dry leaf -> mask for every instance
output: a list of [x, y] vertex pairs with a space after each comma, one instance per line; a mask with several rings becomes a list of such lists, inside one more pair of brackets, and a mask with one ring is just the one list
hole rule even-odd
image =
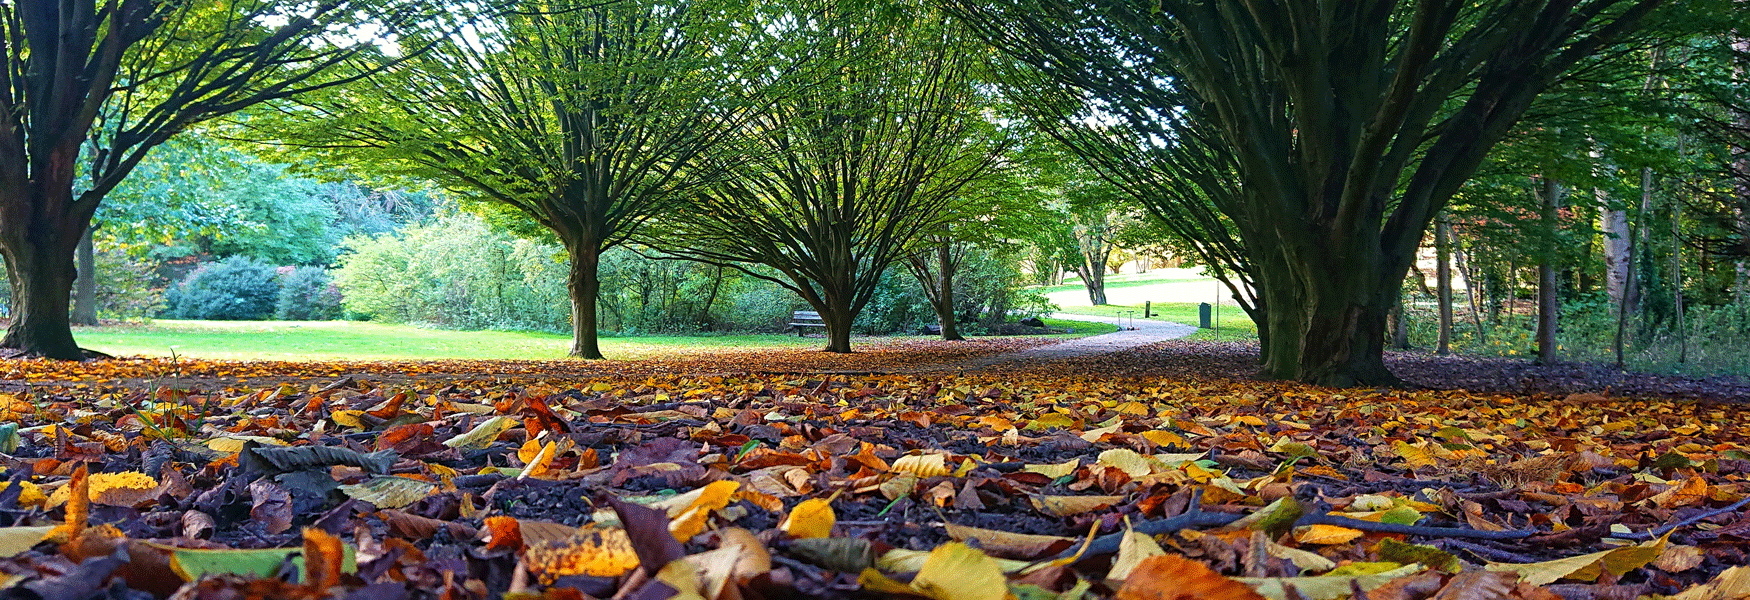
[[780, 529], [793, 538], [819, 538], [830, 537], [836, 518], [829, 500], [816, 498], [805, 500], [797, 504], [780, 525]]
[[1244, 584], [1219, 574], [1200, 563], [1174, 555], [1163, 554], [1149, 557], [1136, 566], [1114, 597], [1118, 600], [1264, 600], [1259, 594]]

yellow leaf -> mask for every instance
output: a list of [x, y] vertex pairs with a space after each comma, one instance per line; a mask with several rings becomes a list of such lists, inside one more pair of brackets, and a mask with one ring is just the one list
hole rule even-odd
[[795, 538], [820, 538], [829, 537], [836, 520], [835, 516], [828, 499], [807, 499], [795, 506], [780, 526], [781, 530]]
[[919, 477], [932, 477], [948, 475], [950, 471], [945, 464], [946, 457], [941, 454], [925, 454], [923, 455], [909, 455], [900, 457], [891, 465], [891, 470], [913, 474]]
[[500, 415], [491, 417], [476, 425], [466, 433], [451, 438], [443, 442], [445, 446], [462, 450], [477, 450], [486, 448], [496, 441], [499, 435], [516, 424], [515, 419]]
[[1120, 404], [1113, 408], [1114, 412], [1131, 415], [1142, 416], [1147, 416], [1151, 414], [1151, 410], [1149, 406], [1140, 402], [1134, 401], [1129, 401]]
[[1118, 469], [1133, 478], [1144, 477], [1154, 472], [1157, 467], [1165, 467], [1158, 462], [1149, 457], [1128, 449], [1113, 449], [1102, 452], [1098, 457], [1097, 464]]
[[1709, 582], [1685, 591], [1673, 597], [1672, 600], [1742, 600], [1750, 597], [1750, 566], [1736, 566], [1725, 570]]
[[1436, 465], [1437, 461], [1430, 451], [1421, 445], [1412, 445], [1402, 440], [1398, 440], [1393, 443], [1392, 449], [1395, 454], [1402, 458], [1413, 468], [1431, 467]]
[[358, 428], [365, 428], [361, 418], [366, 412], [362, 410], [339, 410], [330, 413], [330, 419], [337, 424], [345, 427]]
[[275, 438], [260, 436], [234, 435], [211, 439], [204, 443], [206, 447], [217, 452], [232, 454], [240, 453], [247, 442], [252, 441], [262, 445], [279, 446], [285, 446], [285, 442]]
[[718, 481], [701, 488], [699, 497], [678, 514], [671, 513], [670, 532], [679, 541], [686, 542], [704, 530], [710, 514], [727, 506], [732, 496], [739, 489], [740, 483], [733, 481]]
[[1055, 464], [1027, 465], [1021, 471], [1041, 474], [1054, 479], [1066, 476], [1072, 474], [1079, 467], [1080, 459], [1072, 459], [1066, 462]]
[[1124, 496], [1047, 496], [1037, 495], [1030, 497], [1035, 508], [1041, 512], [1061, 517], [1081, 514], [1110, 507], [1122, 501]]
[[1324, 524], [1316, 524], [1314, 525], [1297, 527], [1294, 531], [1294, 538], [1298, 543], [1329, 545], [1346, 543], [1364, 535], [1363, 531], [1339, 526]]
[[1007, 579], [998, 563], [982, 552], [959, 542], [949, 542], [938, 547], [930, 553], [927, 560], [910, 585], [916, 594], [937, 600], [1004, 600], [1012, 597], [1007, 586]]
[[1067, 415], [1059, 413], [1049, 413], [1041, 416], [1030, 423], [1024, 428], [1027, 430], [1043, 430], [1052, 428], [1069, 429], [1076, 429], [1080, 424], [1074, 419]]
[[[101, 473], [89, 475], [86, 481], [90, 502], [103, 505], [132, 507], [150, 499], [159, 484], [154, 478], [140, 472], [125, 472], [123, 473]], [[44, 507], [51, 508], [70, 502], [72, 491], [71, 484], [57, 489], [47, 497]], [[25, 488], [24, 492], [28, 494], [29, 488]], [[21, 504], [24, 497], [21, 493]]]
[[1164, 554], [1166, 553], [1151, 536], [1127, 529], [1121, 540], [1118, 553], [1107, 576], [1109, 580], [1122, 581], [1128, 578], [1133, 570], [1147, 558]]
[[1668, 536], [1633, 546], [1627, 546], [1589, 554], [1535, 563], [1489, 563], [1485, 569], [1492, 571], [1511, 572], [1519, 574], [1522, 582], [1539, 586], [1547, 585], [1562, 579], [1571, 579], [1590, 582], [1596, 580], [1606, 572], [1618, 576], [1646, 565], [1654, 560], [1662, 553], [1667, 542]]
[[581, 529], [567, 539], [534, 542], [524, 554], [531, 573], [549, 585], [560, 576], [585, 575], [601, 577], [619, 577], [640, 564], [624, 528], [593, 525]]
[[1188, 441], [1178, 434], [1169, 431], [1161, 430], [1151, 430], [1143, 432], [1139, 435], [1154, 444], [1161, 446], [1173, 446], [1184, 447], [1189, 445]]
[[[18, 497], [17, 502], [20, 506], [25, 506], [42, 507], [48, 498], [37, 484], [27, 481], [21, 481], [20, 484], [22, 488]], [[10, 482], [0, 482], [0, 491], [4, 491], [10, 487]]]

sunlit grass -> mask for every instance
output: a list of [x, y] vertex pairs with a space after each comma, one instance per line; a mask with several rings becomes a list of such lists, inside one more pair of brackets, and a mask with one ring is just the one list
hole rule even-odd
[[[572, 343], [568, 335], [534, 332], [440, 330], [404, 325], [343, 321], [219, 321], [157, 320], [147, 324], [75, 329], [75, 336], [81, 346], [118, 356], [179, 356], [203, 359], [250, 360], [417, 360], [464, 359], [543, 360], [565, 358]], [[735, 335], [604, 337], [599, 342], [603, 354], [612, 359], [643, 359], [761, 349], [818, 348], [826, 343], [820, 336], [800, 337], [793, 334], [743, 334]], [[1052, 320], [1051, 326], [1075, 328], [1075, 333], [1064, 337], [1078, 337], [1116, 330], [1108, 324]], [[884, 336], [852, 339], [855, 344], [894, 340], [922, 339], [927, 336]]]

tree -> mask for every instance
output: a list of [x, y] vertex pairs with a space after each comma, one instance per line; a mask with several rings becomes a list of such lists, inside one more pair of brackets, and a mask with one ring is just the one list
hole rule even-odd
[[433, 49], [365, 85], [323, 98], [307, 98], [286, 110], [271, 130], [286, 143], [333, 151], [377, 168], [429, 179], [500, 210], [509, 211], [557, 237], [570, 256], [568, 284], [572, 305], [573, 357], [603, 358], [596, 339], [600, 254], [628, 239], [648, 218], [668, 211], [716, 179], [721, 170], [698, 158], [741, 124], [749, 90], [731, 85], [741, 77], [729, 61], [751, 59], [758, 52], [759, 28], [734, 20], [732, 3], [668, 4], [636, 0], [608, 3], [577, 0], [550, 2], [514, 1], [480, 14], [458, 9], [453, 27], [431, 32]]
[[[1002, 146], [978, 110], [986, 103], [971, 77], [979, 59], [974, 48], [936, 15], [903, 7], [824, 1], [770, 21], [790, 46], [784, 58], [797, 62], [802, 85], [757, 110], [736, 144], [739, 152], [717, 158], [738, 166], [733, 175], [696, 198], [696, 205], [680, 213], [670, 236], [652, 242], [675, 255], [736, 268], [794, 291], [819, 312], [827, 326], [828, 352], [850, 352], [851, 322], [872, 297], [887, 267], [913, 250], [918, 237], [936, 230], [958, 192], [993, 166]], [[778, 273], [749, 268], [749, 264], [765, 265]]]
[[376, 14], [388, 33], [416, 15], [405, 6], [365, 0], [278, 1], [268, 0], [157, 2], [150, 0], [32, 0], [0, 3], [0, 55], [7, 59], [6, 76], [0, 87], [0, 250], [8, 269], [13, 304], [12, 321], [0, 346], [22, 354], [72, 360], [86, 356], [72, 338], [69, 319], [70, 292], [75, 278], [74, 250], [106, 195], [123, 181], [150, 151], [192, 125], [267, 101], [347, 82], [347, 78], [323, 78], [318, 75], [375, 47], [342, 31], [360, 13]]
[[[1143, 2], [1104, 0], [1088, 4], [1045, 0], [949, 1], [952, 12], [1011, 57], [1027, 66], [1045, 93], [1034, 107], [1073, 110], [1050, 122], [1059, 126], [1120, 129], [1122, 156], [1149, 156], [1192, 191], [1162, 201], [1208, 236], [1231, 226], [1236, 247], [1215, 236], [1200, 241], [1230, 253], [1225, 266], [1257, 286], [1256, 306], [1246, 307], [1259, 326], [1265, 376], [1332, 385], [1397, 383], [1382, 361], [1386, 316], [1430, 222], [1541, 92], [1588, 57], [1620, 42], [1646, 20], [1661, 0], [1459, 0], [1313, 2], [1299, 0]], [[1097, 156], [1083, 143], [1077, 149], [1110, 173], [1125, 161]]]

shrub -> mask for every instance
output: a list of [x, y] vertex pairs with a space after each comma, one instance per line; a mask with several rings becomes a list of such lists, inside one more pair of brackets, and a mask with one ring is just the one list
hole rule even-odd
[[245, 256], [234, 256], [218, 262], [202, 265], [191, 272], [168, 293], [166, 298], [169, 308], [166, 314], [173, 318], [227, 320], [252, 320], [269, 318], [273, 313], [280, 289], [279, 277], [274, 266]]
[[303, 267], [280, 267], [280, 287], [273, 317], [280, 320], [331, 320], [340, 317], [342, 305], [342, 295], [325, 268]]
[[443, 328], [570, 331], [570, 310], [564, 275], [567, 271], [563, 251], [556, 245], [521, 240], [491, 229], [475, 215], [459, 214], [425, 225], [408, 226], [393, 234], [348, 238], [346, 245], [354, 251], [340, 258], [341, 267], [334, 272], [334, 281], [343, 294], [343, 305], [350, 314], [388, 322], [425, 324]]
[[166, 307], [165, 289], [155, 272], [157, 266], [150, 261], [135, 257], [118, 248], [104, 248], [100, 246], [95, 255], [96, 266], [98, 314], [100, 318], [128, 321], [140, 321], [157, 314]]

